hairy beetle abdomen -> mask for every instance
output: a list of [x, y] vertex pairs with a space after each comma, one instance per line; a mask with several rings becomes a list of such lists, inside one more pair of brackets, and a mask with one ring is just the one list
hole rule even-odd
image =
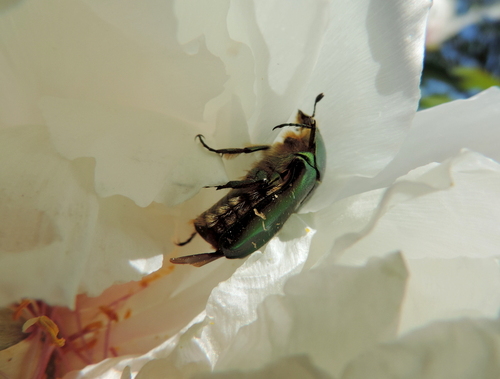
[[194, 223], [196, 231], [201, 236], [215, 248], [219, 248], [221, 237], [229, 230], [242, 221], [246, 214], [250, 213], [255, 206], [262, 200], [262, 196], [258, 193], [253, 193], [240, 189], [233, 189], [225, 196], [210, 208], [195, 219]]
[[290, 165], [288, 178], [278, 187], [260, 187], [253, 191], [238, 189], [231, 190], [228, 194], [212, 207], [201, 215], [195, 221], [195, 226], [198, 233], [217, 250], [223, 253], [226, 258], [242, 258], [257, 250], [267, 243], [283, 226], [292, 213], [296, 212], [305, 199], [310, 195], [316, 184], [316, 171], [304, 162], [303, 157], [296, 157]]

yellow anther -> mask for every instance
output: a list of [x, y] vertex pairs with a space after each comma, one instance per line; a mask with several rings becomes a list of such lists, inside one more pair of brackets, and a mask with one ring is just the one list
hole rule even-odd
[[41, 316], [39, 317], [31, 318], [24, 323], [22, 330], [24, 332], [33, 325], [37, 324], [52, 338], [52, 342], [56, 345], [60, 347], [64, 346], [65, 342], [65, 338], [58, 338], [57, 336], [59, 332], [59, 328], [51, 319], [46, 316]]

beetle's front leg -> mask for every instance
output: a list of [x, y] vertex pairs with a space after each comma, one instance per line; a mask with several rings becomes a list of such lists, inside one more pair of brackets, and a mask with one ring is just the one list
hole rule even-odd
[[259, 151], [270, 149], [270, 145], [260, 145], [242, 148], [213, 149], [205, 143], [203, 139], [203, 135], [200, 134], [196, 136], [200, 141], [205, 148], [210, 151], [218, 154], [227, 155], [236, 155], [244, 153], [245, 154], [253, 153]]

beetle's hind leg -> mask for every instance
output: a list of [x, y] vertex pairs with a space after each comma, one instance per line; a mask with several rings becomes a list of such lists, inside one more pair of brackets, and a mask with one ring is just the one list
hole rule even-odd
[[249, 179], [247, 180], [240, 180], [230, 181], [225, 184], [216, 186], [206, 186], [203, 188], [216, 188], [217, 190], [230, 188], [231, 189], [245, 188], [257, 186], [267, 183], [266, 182], [265, 180], [259, 180]]
[[193, 232], [191, 236], [185, 241], [181, 242], [175, 242], [175, 245], [179, 246], [183, 246], [191, 242], [196, 235], [198, 233], [196, 232], [197, 231]]
[[200, 134], [196, 136], [200, 141], [205, 148], [210, 151], [219, 154], [226, 155], [230, 155], [247, 154], [269, 149], [271, 145], [261, 145], [253, 146], [242, 148], [234, 148], [218, 149], [214, 149], [207, 145], [203, 139], [203, 135]]
[[200, 267], [205, 265], [224, 256], [223, 252], [218, 251], [214, 251], [216, 252], [198, 254], [185, 256], [173, 258], [170, 258], [170, 262], [174, 264], [188, 264], [192, 265], [196, 267]]

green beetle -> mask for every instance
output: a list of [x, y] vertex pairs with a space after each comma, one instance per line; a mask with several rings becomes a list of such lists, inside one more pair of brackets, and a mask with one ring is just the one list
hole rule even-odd
[[297, 122], [278, 125], [274, 129], [290, 126], [299, 127], [298, 133], [291, 131], [285, 134], [283, 141], [268, 145], [262, 145], [243, 148], [213, 149], [204, 142], [202, 134], [197, 136], [204, 147], [210, 151], [224, 156], [263, 151], [263, 158], [255, 164], [241, 180], [231, 181], [215, 189], [231, 188], [224, 197], [194, 220], [195, 231], [187, 241], [177, 244], [182, 246], [188, 243], [198, 234], [214, 247], [215, 252], [184, 256], [170, 259], [171, 264], [189, 264], [199, 267], [224, 256], [230, 259], [243, 258], [265, 245], [282, 227], [291, 214], [297, 212], [306, 199], [311, 195], [321, 180], [324, 173], [326, 161], [326, 150], [314, 118], [317, 103], [323, 98], [323, 94], [316, 96], [312, 117], [299, 110], [297, 116]]

